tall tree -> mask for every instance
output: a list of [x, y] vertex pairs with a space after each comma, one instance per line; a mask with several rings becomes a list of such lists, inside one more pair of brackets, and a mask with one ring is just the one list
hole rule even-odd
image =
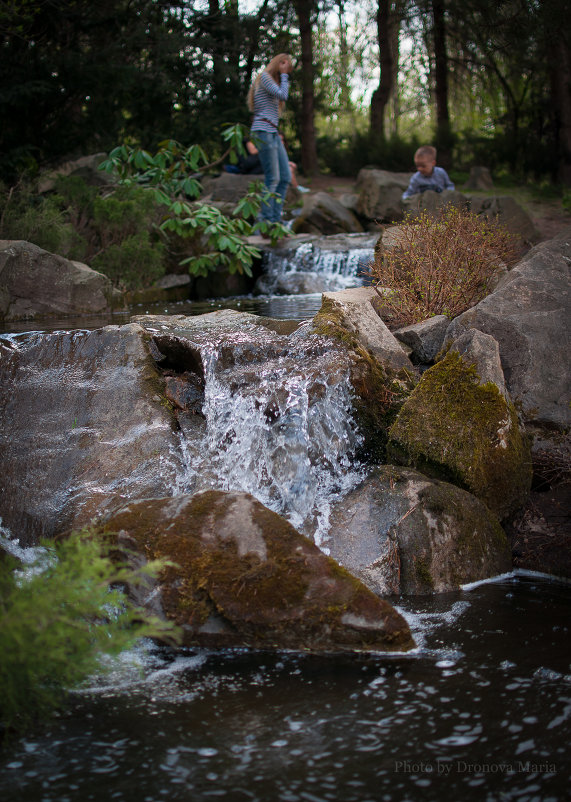
[[444, 168], [449, 169], [452, 161], [451, 147], [452, 141], [448, 103], [448, 66], [445, 13], [445, 0], [432, 0], [433, 45], [434, 59], [434, 87], [436, 118], [436, 135], [435, 142], [439, 155], [439, 161]]
[[370, 113], [370, 122], [371, 130], [384, 138], [386, 134], [386, 112], [390, 99], [394, 92], [398, 70], [398, 39], [400, 24], [400, 2], [393, 0], [378, 0], [376, 15], [377, 38], [379, 50], [380, 72], [379, 84], [371, 96]]
[[302, 94], [301, 123], [301, 161], [303, 173], [309, 176], [318, 173], [318, 163], [314, 119], [315, 113], [314, 90], [313, 43], [312, 31], [314, 18], [317, 11], [317, 3], [313, 0], [293, 0], [298, 19], [301, 43], [301, 72]]

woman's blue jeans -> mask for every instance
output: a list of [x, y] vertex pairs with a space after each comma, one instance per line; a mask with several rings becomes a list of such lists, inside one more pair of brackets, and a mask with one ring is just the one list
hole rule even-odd
[[255, 136], [258, 141], [259, 156], [264, 174], [266, 189], [278, 196], [261, 205], [260, 218], [270, 222], [278, 222], [281, 218], [283, 204], [291, 178], [288, 156], [279, 134], [275, 132], [254, 131]]

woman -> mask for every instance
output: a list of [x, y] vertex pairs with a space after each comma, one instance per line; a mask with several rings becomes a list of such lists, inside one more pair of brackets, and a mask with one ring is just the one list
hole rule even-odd
[[288, 157], [278, 131], [279, 117], [287, 99], [289, 90], [289, 75], [292, 70], [292, 59], [286, 54], [279, 54], [271, 60], [267, 67], [254, 81], [249, 91], [247, 100], [249, 108], [253, 113], [251, 133], [259, 145], [259, 157], [264, 172], [266, 189], [278, 196], [261, 205], [261, 219], [271, 223], [280, 220], [284, 200], [291, 177]]

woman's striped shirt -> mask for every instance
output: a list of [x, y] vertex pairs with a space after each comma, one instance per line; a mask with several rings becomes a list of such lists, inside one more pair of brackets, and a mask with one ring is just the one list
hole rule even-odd
[[254, 93], [254, 115], [251, 130], [256, 131], [277, 132], [279, 120], [279, 102], [287, 100], [289, 91], [289, 77], [287, 73], [280, 73], [280, 86], [275, 82], [268, 72], [264, 71], [261, 76], [259, 84]]

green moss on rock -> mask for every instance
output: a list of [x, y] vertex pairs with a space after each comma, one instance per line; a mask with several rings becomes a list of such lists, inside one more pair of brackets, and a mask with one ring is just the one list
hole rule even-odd
[[422, 379], [400, 410], [391, 430], [387, 453], [391, 461], [415, 467], [430, 476], [452, 482], [476, 495], [502, 520], [522, 505], [528, 495], [531, 483], [531, 461], [529, 445], [522, 436], [513, 404], [508, 402], [493, 383], [481, 384], [474, 366], [467, 364], [458, 353], [451, 351], [439, 362], [423, 374]]
[[414, 645], [406, 622], [396, 611], [294, 529], [288, 522], [246, 494], [207, 491], [196, 495], [134, 502], [108, 520], [106, 531], [124, 532], [150, 558], [165, 558], [173, 563], [161, 576], [163, 609], [168, 617], [184, 628], [186, 645], [202, 644], [214, 646], [233, 645], [303, 649], [320, 651], [341, 649], [378, 650], [406, 650]]
[[351, 382], [355, 392], [354, 408], [357, 422], [365, 440], [363, 451], [358, 457], [365, 457], [377, 462], [385, 461], [389, 429], [395, 420], [399, 410], [413, 388], [415, 383], [414, 376], [404, 370], [397, 373], [384, 368], [378, 361], [359, 341], [356, 335], [345, 327], [341, 311], [332, 300], [324, 297], [321, 308], [314, 319], [314, 330], [316, 334], [332, 338], [352, 353], [354, 360], [354, 365], [351, 371]]

